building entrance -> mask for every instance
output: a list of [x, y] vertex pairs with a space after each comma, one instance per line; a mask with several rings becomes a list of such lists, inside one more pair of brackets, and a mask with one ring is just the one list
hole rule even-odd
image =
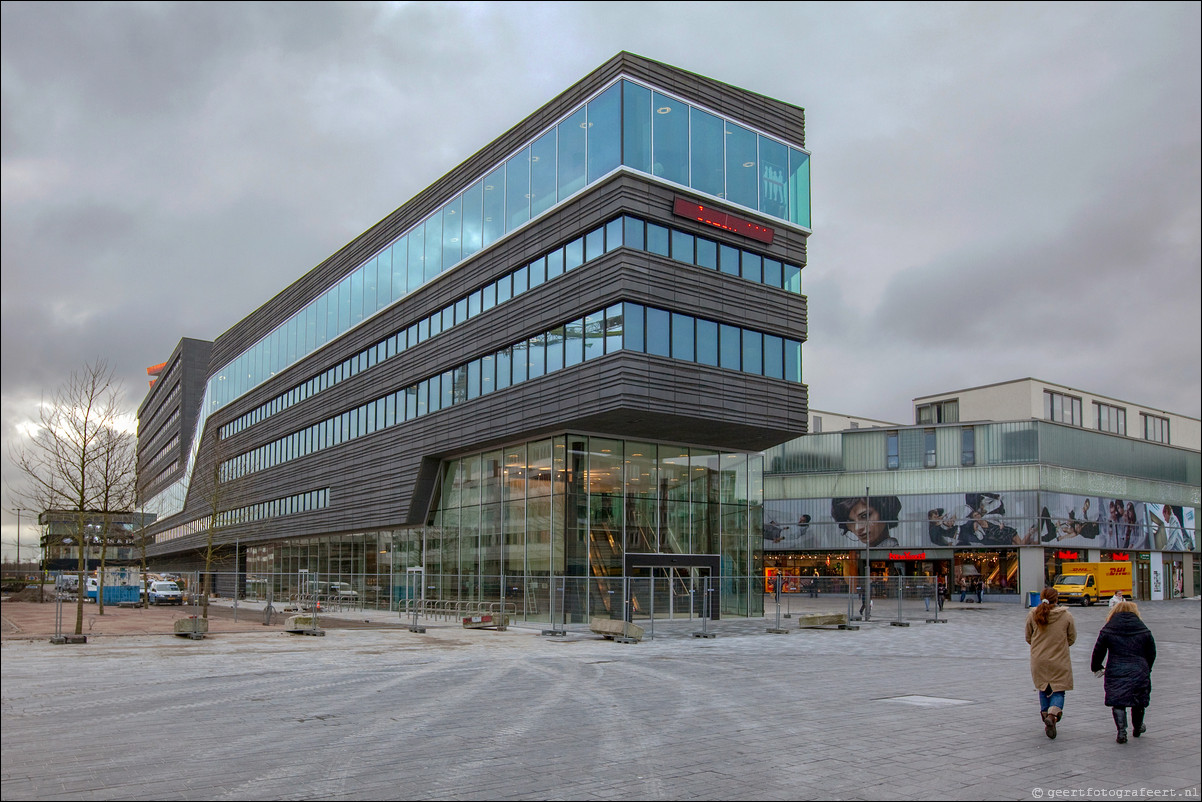
[[625, 587], [624, 594], [624, 607], [626, 620], [685, 619], [708, 617], [713, 620], [720, 619], [719, 555], [692, 554], [629, 553], [624, 556]]

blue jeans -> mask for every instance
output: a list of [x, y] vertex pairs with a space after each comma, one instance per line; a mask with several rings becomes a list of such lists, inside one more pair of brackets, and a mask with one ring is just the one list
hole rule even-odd
[[1056, 707], [1062, 710], [1064, 709], [1065, 691], [1051, 691], [1050, 686], [1045, 690], [1040, 690], [1039, 693], [1041, 712], [1045, 712], [1051, 707]]

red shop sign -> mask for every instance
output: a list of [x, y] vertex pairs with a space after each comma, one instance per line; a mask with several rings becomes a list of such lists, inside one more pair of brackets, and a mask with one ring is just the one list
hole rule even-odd
[[1057, 558], [1062, 559], [1073, 560], [1078, 559], [1079, 555], [1078, 551], [1059, 550], [1057, 553]]
[[889, 560], [923, 560], [927, 558], [925, 552], [912, 553], [908, 551], [900, 554], [896, 553], [889, 553]]

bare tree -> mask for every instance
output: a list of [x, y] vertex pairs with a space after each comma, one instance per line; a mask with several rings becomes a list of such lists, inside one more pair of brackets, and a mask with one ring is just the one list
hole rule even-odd
[[202, 618], [208, 619], [210, 597], [213, 592], [212, 575], [214, 565], [224, 562], [221, 545], [217, 541], [218, 533], [231, 523], [231, 512], [227, 510], [227, 484], [223, 462], [224, 449], [219, 441], [211, 447], [209, 469], [198, 473], [195, 489], [199, 498], [203, 500], [209, 509], [204, 543], [197, 550], [204, 563], [204, 570], [200, 579], [200, 586], [196, 590], [199, 594]]
[[122, 415], [121, 388], [107, 362], [97, 360], [74, 372], [49, 400], [42, 402], [36, 434], [12, 452], [11, 459], [27, 480], [26, 487], [16, 492], [34, 509], [67, 511], [75, 521], [75, 544], [78, 549], [78, 589], [75, 635], [83, 635], [83, 601], [86, 596], [87, 551], [91, 540], [87, 525], [108, 498], [104, 483], [111, 475], [105, 465]]

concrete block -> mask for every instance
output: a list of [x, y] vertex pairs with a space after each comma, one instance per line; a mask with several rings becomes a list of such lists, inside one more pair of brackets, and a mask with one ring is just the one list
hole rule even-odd
[[799, 628], [827, 626], [846, 627], [848, 623], [847, 615], [843, 613], [804, 613], [797, 616]]
[[592, 618], [590, 622], [590, 630], [594, 633], [609, 639], [622, 639], [635, 642], [641, 641], [644, 634], [644, 629], [638, 625], [618, 619]]

